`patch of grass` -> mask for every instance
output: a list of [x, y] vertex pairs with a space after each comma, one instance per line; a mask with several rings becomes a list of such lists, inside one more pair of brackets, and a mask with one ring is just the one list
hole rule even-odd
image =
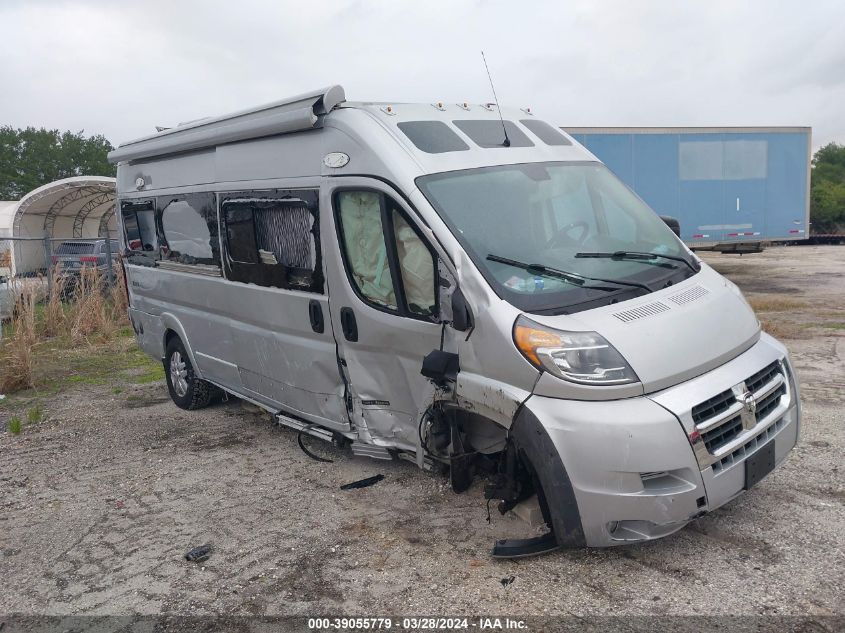
[[123, 392], [123, 388], [119, 387], [115, 387], [113, 388], [112, 389], [112, 393], [116, 395], [119, 394], [120, 394]]
[[102, 385], [107, 383], [109, 381], [104, 377], [100, 376], [83, 374], [74, 374], [66, 377], [61, 381], [67, 385], [77, 384], [96, 385]]
[[819, 325], [825, 328], [837, 330], [845, 330], [845, 323], [841, 322], [831, 322], [827, 323], [823, 323]]
[[808, 307], [808, 304], [804, 301], [778, 295], [759, 295], [747, 298], [755, 312], [778, 312], [795, 310]]
[[27, 412], [27, 422], [30, 424], [35, 424], [41, 422], [43, 419], [43, 412], [42, 408], [40, 404], [36, 404], [34, 407], [30, 408]]
[[163, 365], [159, 363], [154, 365], [141, 374], [131, 378], [132, 382], [139, 384], [147, 384], [164, 380], [165, 376]]
[[7, 400], [0, 404], [0, 408], [12, 407], [12, 399], [18, 407], [28, 401], [30, 407], [35, 399], [52, 396], [70, 387], [90, 385], [107, 385], [116, 389], [124, 390], [127, 384], [156, 382], [164, 377], [163, 368], [160, 361], [152, 359], [138, 348], [133, 338], [117, 337], [99, 342], [74, 343], [69, 335], [34, 343], [31, 347], [33, 363], [32, 386], [11, 394], [7, 392]]
[[20, 434], [22, 429], [22, 423], [21, 419], [17, 416], [12, 416], [8, 422], [7, 427], [9, 433], [16, 435]]

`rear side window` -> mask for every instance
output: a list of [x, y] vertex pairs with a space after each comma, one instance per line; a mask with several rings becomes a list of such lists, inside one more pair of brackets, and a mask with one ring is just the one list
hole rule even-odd
[[534, 119], [521, 119], [520, 123], [547, 145], [559, 146], [572, 145], [571, 141], [557, 129], [545, 121]]
[[[453, 124], [470, 138], [474, 142], [482, 148], [492, 148], [505, 147], [505, 137], [501, 121], [496, 119], [484, 120], [454, 120]], [[505, 120], [504, 124], [511, 147], [531, 147], [535, 144], [511, 121]]]
[[441, 121], [411, 121], [397, 124], [399, 128], [417, 148], [424, 152], [432, 154], [468, 150], [468, 146], [448, 125]]
[[263, 286], [317, 292], [323, 292], [323, 282], [320, 266], [319, 230], [317, 208], [317, 191], [274, 191], [258, 198], [253, 191], [250, 197], [228, 194], [221, 200], [221, 213], [226, 249], [225, 264], [227, 276], [231, 280]]
[[219, 242], [216, 212], [213, 193], [201, 193], [177, 197], [159, 198], [159, 205], [161, 212], [161, 224], [164, 240], [162, 247], [162, 259], [185, 264], [220, 265]]

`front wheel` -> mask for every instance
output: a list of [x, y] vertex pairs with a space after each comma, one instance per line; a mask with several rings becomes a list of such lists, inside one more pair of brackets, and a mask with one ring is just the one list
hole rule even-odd
[[215, 387], [209, 383], [197, 377], [191, 364], [183, 343], [178, 337], [173, 337], [169, 342], [166, 348], [164, 365], [169, 394], [174, 403], [179, 407], [186, 410], [193, 410], [202, 408], [210, 404], [216, 391]]

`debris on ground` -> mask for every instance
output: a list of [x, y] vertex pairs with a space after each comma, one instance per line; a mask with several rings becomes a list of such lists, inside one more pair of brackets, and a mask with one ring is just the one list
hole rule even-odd
[[379, 474], [374, 476], [363, 479], [353, 482], [345, 484], [341, 486], [341, 490], [346, 490], [363, 488], [371, 486], [375, 484], [384, 479], [384, 474]]
[[206, 544], [190, 549], [185, 555], [185, 559], [189, 561], [198, 563], [207, 560], [210, 556], [212, 552], [212, 547], [210, 544]]
[[506, 588], [515, 581], [515, 576], [511, 576], [500, 579], [500, 583], [503, 585], [502, 586]]
[[307, 456], [316, 461], [324, 463], [333, 463], [333, 460], [331, 459], [321, 457], [310, 451], [306, 446], [303, 441], [303, 433], [306, 429], [302, 429], [298, 434], [297, 439], [298, 444], [300, 448]]

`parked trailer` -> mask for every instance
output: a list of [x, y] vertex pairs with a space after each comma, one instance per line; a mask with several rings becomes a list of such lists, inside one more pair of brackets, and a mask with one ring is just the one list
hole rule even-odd
[[766, 242], [800, 240], [809, 237], [809, 192], [811, 149], [811, 127], [693, 127], [689, 128], [565, 128], [568, 132], [601, 160], [659, 214], [679, 219], [682, 239], [693, 249], [732, 252], [760, 251]]
[[233, 114], [199, 121], [122, 145], [108, 156], [117, 166], [119, 209], [133, 329], [143, 350], [163, 361], [171, 398], [182, 409], [198, 409], [224, 390], [263, 406], [291, 428], [350, 446], [354, 454], [447, 466], [456, 492], [468, 489], [475, 472], [496, 465], [484, 493], [505, 511], [536, 493], [550, 532], [534, 539], [498, 541], [494, 556], [519, 556], [564, 546], [607, 546], [659, 538], [733, 499], [773, 469], [796, 444], [800, 422], [798, 386], [786, 348], [764, 332], [738, 288], [698, 259], [659, 217], [583, 147], [530, 112], [487, 104], [397, 104], [348, 102], [339, 86]]

